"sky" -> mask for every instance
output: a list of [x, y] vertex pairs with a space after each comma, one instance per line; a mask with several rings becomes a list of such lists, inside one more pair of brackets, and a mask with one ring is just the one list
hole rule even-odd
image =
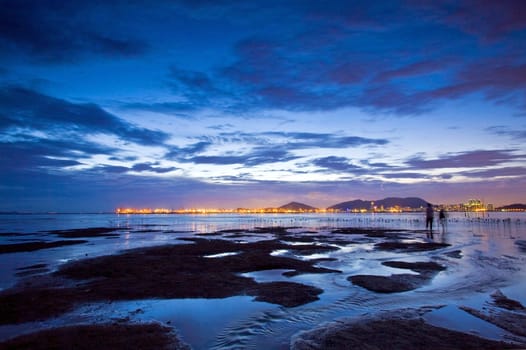
[[0, 0], [0, 211], [111, 211], [118, 207], [191, 208], [275, 207], [294, 201], [322, 208], [353, 199], [375, 200], [387, 197], [420, 197], [432, 203], [462, 203], [473, 197], [497, 205], [526, 202], [526, 0], [419, 1], [201, 0], [124, 1]]

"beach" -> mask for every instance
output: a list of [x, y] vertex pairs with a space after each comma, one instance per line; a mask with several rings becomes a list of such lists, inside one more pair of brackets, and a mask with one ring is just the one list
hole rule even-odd
[[352, 345], [359, 348], [493, 349], [526, 347], [526, 213], [449, 214], [446, 228], [436, 227], [431, 237], [425, 229], [422, 213], [396, 214], [186, 215], [50, 214], [1, 216], [0, 247], [0, 348], [66, 348], [76, 341], [76, 348], [136, 348], [217, 349], [263, 348], [274, 349], [345, 349]]

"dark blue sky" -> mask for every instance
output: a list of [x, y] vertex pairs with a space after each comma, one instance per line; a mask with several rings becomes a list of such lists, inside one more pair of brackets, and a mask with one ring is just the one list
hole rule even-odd
[[420, 196], [433, 203], [462, 202], [474, 197], [497, 205], [526, 201], [526, 1], [218, 1], [40, 1], [0, 0], [0, 198], [0, 210], [61, 211], [111, 210], [118, 206], [165, 207], [239, 207], [278, 206], [294, 199], [320, 208], [355, 198], [376, 199], [391, 196]]

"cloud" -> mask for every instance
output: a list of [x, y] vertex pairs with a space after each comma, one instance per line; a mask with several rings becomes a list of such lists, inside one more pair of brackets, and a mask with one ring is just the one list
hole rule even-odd
[[420, 61], [412, 63], [393, 69], [380, 72], [374, 79], [374, 82], [384, 83], [390, 80], [397, 79], [401, 79], [423, 75], [428, 75], [434, 73], [434, 72], [443, 70], [448, 64], [442, 60], [440, 62], [434, 61]]
[[143, 173], [143, 172], [159, 174], [163, 174], [179, 169], [175, 167], [162, 167], [157, 163], [137, 163], [130, 166], [112, 165], [104, 164], [98, 165], [80, 173], [87, 173], [119, 174], [127, 174], [131, 172], [136, 172]]
[[245, 154], [239, 155], [206, 156], [195, 156], [186, 158], [186, 161], [198, 164], [232, 165], [237, 164], [247, 166], [255, 166], [263, 164], [282, 162], [298, 159], [299, 157], [293, 155], [287, 151], [273, 147], [267, 148], [256, 148], [250, 152]]
[[381, 175], [383, 178], [390, 179], [420, 179], [418, 180], [425, 179], [429, 179], [430, 177], [431, 176], [422, 173], [412, 172], [391, 172], [393, 173], [387, 172], [382, 172]]
[[500, 136], [507, 136], [520, 141], [521, 140], [526, 140], [526, 129], [524, 130], [512, 130], [507, 127], [503, 126], [493, 126], [495, 127], [490, 127], [485, 130], [491, 133]]
[[413, 157], [406, 162], [411, 169], [433, 169], [456, 168], [481, 168], [491, 166], [496, 166], [501, 165], [510, 161], [524, 159], [524, 156], [513, 155], [512, 150], [477, 150], [471, 151], [447, 155], [437, 159], [424, 159], [421, 157]]
[[455, 99], [468, 95], [478, 93], [482, 94], [487, 100], [497, 103], [504, 102], [521, 108], [526, 111], [526, 86], [522, 83], [526, 78], [526, 62], [509, 59], [500, 58], [494, 59], [481, 60], [471, 65], [466, 65], [460, 68], [451, 81], [446, 85], [437, 88], [419, 92], [410, 96], [410, 100], [429, 101], [435, 101]]
[[116, 208], [124, 206], [181, 208], [196, 205], [208, 196], [212, 198], [219, 187], [203, 182], [190, 179], [173, 177], [169, 179], [164, 179], [152, 176], [136, 176], [127, 174], [125, 170], [117, 167], [110, 167], [79, 172], [61, 173], [30, 172], [24, 171], [13, 173], [13, 176], [2, 176], [2, 183], [0, 187], [0, 211], [7, 210], [39, 211], [81, 212], [94, 211], [92, 212], [112, 211]]
[[363, 174], [367, 172], [365, 168], [352, 164], [349, 159], [344, 157], [330, 156], [328, 157], [318, 158], [313, 160], [312, 164], [318, 167], [324, 168], [332, 172], [332, 171], [343, 172], [347, 172], [355, 174]]
[[493, 169], [481, 170], [464, 172], [460, 174], [470, 177], [494, 178], [499, 177], [517, 177], [526, 178], [526, 167], [501, 167], [503, 168]]
[[[424, 113], [447, 101], [468, 95], [480, 93], [493, 103], [512, 97], [516, 107], [526, 109], [524, 78], [524, 54], [517, 43], [526, 40], [526, 21], [518, 15], [524, 6], [515, 1], [479, 4], [473, 1], [458, 3], [446, 0], [437, 2], [418, 2], [408, 1], [381, 3], [363, 1], [341, 4], [336, 2], [289, 4], [285, 7], [266, 2], [264, 10], [251, 12], [237, 2], [228, 4], [217, 16], [227, 16], [232, 23], [237, 23], [238, 16], [256, 23], [268, 23], [268, 18], [286, 18], [286, 21], [275, 21], [263, 32], [253, 27], [233, 47], [234, 59], [228, 64], [218, 63], [213, 70], [205, 71], [172, 68], [167, 76], [176, 92], [184, 96], [187, 104], [200, 108], [210, 107], [230, 111], [248, 111], [262, 109], [281, 109], [299, 111], [325, 110], [352, 106], [372, 111], [407, 115]], [[205, 2], [199, 4], [198, 9], [213, 17], [215, 5]], [[479, 40], [490, 37], [494, 40], [481, 45]]]
[[151, 172], [159, 174], [162, 174], [170, 172], [179, 169], [176, 167], [161, 167], [160, 168], [159, 163], [137, 163], [132, 166], [131, 170], [139, 172]]
[[[241, 95], [251, 108], [278, 108], [292, 110], [309, 110], [332, 109], [348, 105], [355, 90], [352, 86], [342, 89], [340, 85], [342, 80], [351, 80], [355, 83], [361, 83], [360, 78], [367, 74], [357, 62], [346, 66], [346, 61], [338, 62], [338, 58], [326, 57], [329, 52], [344, 50], [331, 47], [336, 43], [330, 42], [317, 48], [311, 47], [302, 47], [301, 40], [291, 39], [286, 34], [281, 37], [273, 37], [261, 38], [255, 37], [244, 39], [236, 45], [237, 61], [222, 70], [219, 78], [227, 82], [228, 86], [233, 86], [237, 88], [236, 93]], [[322, 62], [336, 60], [328, 66]], [[289, 32], [290, 28], [284, 28], [284, 32]]]
[[154, 112], [159, 113], [167, 113], [188, 119], [193, 119], [194, 117], [189, 115], [187, 112], [195, 111], [204, 106], [201, 104], [196, 104], [195, 101], [190, 101], [187, 100], [179, 102], [157, 102], [153, 103], [141, 102], [137, 102], [125, 103], [119, 107], [125, 109], [138, 110], [142, 110]]
[[[374, 168], [380, 170], [389, 170], [394, 168], [396, 169], [397, 167], [384, 162], [380, 162], [368, 160], [361, 160], [360, 163], [367, 167], [372, 168]], [[377, 157], [383, 157], [380, 155], [374, 155], [370, 157], [374, 159]]]
[[223, 140], [227, 141], [233, 138], [237, 139], [246, 143], [254, 143], [264, 145], [266, 144], [279, 145], [290, 150], [316, 148], [344, 148], [366, 146], [375, 146], [388, 144], [390, 140], [384, 139], [377, 139], [354, 136], [343, 136], [334, 134], [326, 133], [298, 132], [273, 132], [247, 133], [222, 133], [219, 135]]
[[29, 1], [3, 0], [0, 15], [0, 48], [5, 54], [17, 52], [42, 62], [53, 63], [59, 63], [73, 61], [80, 57], [94, 55], [113, 57], [133, 56], [143, 54], [148, 47], [143, 41], [128, 37], [122, 34], [111, 32], [113, 22], [119, 21], [119, 16], [114, 13], [111, 21], [98, 17], [120, 7], [116, 6], [110, 7], [102, 2], [98, 6], [80, 1]]
[[[386, 145], [389, 141], [385, 139], [376, 139], [353, 136], [344, 136], [325, 133], [295, 132], [264, 132], [256, 133], [230, 132], [228, 133], [221, 133], [216, 136], [185, 147], [172, 149], [167, 155], [168, 158], [180, 161], [201, 164], [252, 166], [290, 161], [302, 158], [302, 156], [295, 155], [294, 151], [310, 149], [328, 149], [333, 148], [340, 149]], [[334, 170], [349, 170], [358, 171], [361, 167], [345, 164], [345, 158], [331, 157], [316, 159], [313, 163], [318, 166]], [[223, 145], [243, 144], [248, 150], [235, 152], [227, 151], [223, 154], [203, 155], [206, 150], [213, 149], [218, 150]]]
[[172, 88], [178, 92], [182, 92], [191, 96], [196, 94], [200, 97], [204, 97], [211, 94], [216, 95], [222, 91], [217, 88], [210, 77], [206, 73], [202, 72], [186, 70], [175, 67], [171, 67], [169, 75]]
[[[251, 133], [243, 132], [221, 132], [214, 136], [204, 136], [198, 137], [201, 141], [182, 147], [171, 146], [165, 158], [187, 163], [192, 162], [197, 164], [238, 165], [250, 166], [295, 160], [302, 157], [294, 155], [294, 151], [312, 149], [342, 149], [362, 147], [374, 147], [389, 143], [388, 139], [378, 139], [355, 136], [346, 136], [327, 133], [295, 132], [276, 132], [272, 131]], [[231, 151], [232, 147], [238, 147], [236, 152]], [[209, 151], [215, 154], [203, 154]], [[227, 147], [225, 151], [221, 151], [223, 147]], [[243, 144], [243, 149], [238, 146]]]
[[509, 0], [505, 0], [496, 2], [489, 0], [467, 0], [462, 2], [454, 1], [428, 2], [429, 9], [435, 11], [442, 11], [446, 12], [442, 17], [445, 22], [458, 27], [467, 33], [474, 35], [485, 41], [493, 41], [516, 32], [526, 29], [526, 19], [524, 15], [526, 11], [526, 5], [523, 1]]
[[93, 154], [105, 154], [112, 153], [113, 149], [82, 141], [74, 142], [43, 139], [27, 136], [25, 140], [15, 141], [0, 141], [0, 147], [2, 151], [0, 155], [0, 170], [5, 174], [9, 172], [21, 170], [28, 171], [41, 171], [45, 168], [49, 170], [83, 164], [81, 159]]
[[368, 1], [338, 2], [290, 2], [285, 6], [276, 2], [208, 1], [159, 1], [153, 6], [143, 1], [92, 2], [74, 1], [26, 1], [4, 0], [0, 17], [0, 49], [6, 53], [18, 52], [37, 60], [57, 63], [97, 55], [111, 58], [137, 56], [158, 48], [153, 33], [172, 30], [172, 26], [160, 26], [168, 18], [181, 18], [193, 25], [204, 25], [203, 30], [218, 30], [210, 24], [223, 20], [231, 30], [238, 30], [237, 35], [224, 34], [235, 43], [221, 49], [233, 54], [227, 59], [214, 60], [205, 68], [179, 60], [167, 69], [166, 81], [175, 96], [180, 99], [149, 104], [144, 102], [130, 103], [123, 107], [156, 111], [182, 113], [211, 107], [230, 112], [247, 112], [264, 109], [280, 109], [302, 111], [334, 109], [352, 106], [372, 111], [400, 114], [421, 114], [447, 101], [471, 94], [481, 93], [493, 103], [511, 98], [518, 108], [526, 109], [524, 80], [525, 72], [524, 51], [518, 43], [526, 40], [525, 5], [518, 1], [417, 1], [372, 2]]
[[213, 141], [207, 140], [205, 141], [200, 141], [189, 145], [185, 147], [181, 147], [169, 146], [169, 152], [165, 153], [165, 158], [173, 160], [183, 160], [189, 157], [199, 154], [203, 152], [213, 145]]
[[56, 137], [64, 138], [68, 133], [85, 135], [98, 133], [115, 135], [126, 141], [137, 143], [143, 145], [162, 145], [170, 137], [166, 133], [138, 127], [123, 120], [107, 112], [95, 104], [84, 104], [74, 103], [42, 94], [35, 91], [19, 87], [5, 87], [0, 90], [0, 127], [5, 130], [11, 128], [27, 128], [48, 133]]
[[121, 174], [127, 173], [130, 169], [129, 167], [123, 166], [109, 165], [101, 164], [103, 165], [98, 165], [89, 170], [89, 172], [96, 173]]
[[[143, 146], [154, 146], [165, 147], [165, 142], [169, 137], [168, 133], [138, 127], [123, 120], [94, 104], [79, 104], [45, 95], [32, 90], [18, 87], [5, 87], [0, 90], [0, 144], [2, 151], [0, 158], [0, 168], [4, 174], [22, 171], [40, 174], [48, 172], [69, 172], [73, 166], [78, 171], [89, 167], [99, 173], [121, 174], [132, 170], [139, 172], [148, 171], [160, 174], [174, 170], [174, 168], [156, 166], [157, 164], [138, 163], [131, 166], [101, 165], [92, 165], [95, 161], [100, 162], [110, 158], [129, 165], [138, 159], [120, 155], [130, 142]], [[104, 138], [116, 139], [108, 145]]]

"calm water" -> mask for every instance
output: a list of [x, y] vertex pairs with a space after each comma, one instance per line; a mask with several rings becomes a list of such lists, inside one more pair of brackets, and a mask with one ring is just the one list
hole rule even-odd
[[[0, 339], [39, 328], [65, 324], [103, 322], [128, 318], [133, 321], [158, 321], [172, 325], [184, 340], [195, 349], [227, 349], [250, 348], [287, 349], [292, 336], [302, 330], [311, 329], [326, 321], [385, 310], [426, 305], [448, 305], [426, 316], [431, 323], [499, 339], [506, 335], [505, 331], [473, 317], [457, 308], [462, 305], [480, 308], [489, 300], [489, 294], [499, 288], [509, 297], [526, 304], [526, 252], [516, 243], [526, 239], [526, 213], [493, 213], [467, 216], [463, 213], [449, 213], [446, 232], [435, 235], [434, 240], [452, 244], [444, 252], [461, 250], [462, 258], [447, 258], [436, 252], [410, 253], [379, 252], [372, 249], [375, 242], [355, 245], [341, 245], [339, 250], [323, 256], [337, 259], [319, 265], [342, 270], [341, 274], [302, 275], [291, 278], [282, 277], [282, 271], [263, 271], [246, 275], [261, 281], [288, 280], [318, 286], [325, 290], [318, 301], [295, 308], [286, 308], [267, 303], [255, 302], [249, 297], [235, 297], [222, 299], [144, 300], [126, 302], [91, 304], [49, 322], [0, 327]], [[178, 238], [225, 229], [247, 229], [270, 226], [298, 227], [297, 231], [314, 230], [327, 235], [333, 227], [377, 227], [415, 230], [414, 240], [425, 240], [423, 213], [406, 214], [225, 215], [127, 215], [105, 214], [0, 215], [0, 244], [8, 244], [35, 241], [51, 241], [61, 239], [46, 232], [50, 230], [96, 227], [115, 227], [123, 229], [118, 238], [90, 238], [89, 243], [25, 253], [0, 254], [0, 289], [8, 288], [21, 278], [16, 276], [17, 269], [37, 264], [46, 264], [46, 271], [51, 271], [68, 260], [111, 254], [127, 249], [152, 245], [181, 243]], [[411, 292], [383, 295], [369, 292], [348, 282], [347, 277], [356, 274], [388, 275], [407, 271], [382, 266], [381, 262], [387, 260], [424, 261], [432, 260], [448, 266], [430, 284]], [[290, 252], [280, 251], [274, 253], [292, 256]], [[268, 235], [249, 239], [270, 239]], [[322, 256], [318, 255], [304, 258], [318, 258]]]

